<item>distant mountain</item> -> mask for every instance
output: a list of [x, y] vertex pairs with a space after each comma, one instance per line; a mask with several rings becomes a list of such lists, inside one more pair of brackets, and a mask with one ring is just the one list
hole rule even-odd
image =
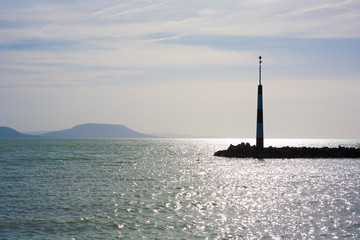
[[123, 125], [101, 124], [96, 124], [91, 123], [87, 124], [78, 125], [70, 129], [46, 133], [39, 135], [46, 138], [83, 138], [87, 139], [92, 138], [153, 138], [154, 136], [137, 132], [131, 129], [130, 129]]
[[13, 138], [22, 139], [35, 138], [39, 138], [39, 136], [35, 136], [26, 134], [23, 134], [11, 128], [7, 127], [0, 127], [0, 139], [9, 139]]

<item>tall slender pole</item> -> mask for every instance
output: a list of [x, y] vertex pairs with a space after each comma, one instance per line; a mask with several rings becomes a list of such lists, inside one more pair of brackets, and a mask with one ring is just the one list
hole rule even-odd
[[256, 141], [256, 145], [257, 149], [262, 150], [264, 146], [264, 142], [263, 125], [263, 105], [262, 94], [261, 75], [261, 70], [262, 58], [263, 57], [259, 56], [259, 78], [258, 93], [257, 118], [257, 122]]

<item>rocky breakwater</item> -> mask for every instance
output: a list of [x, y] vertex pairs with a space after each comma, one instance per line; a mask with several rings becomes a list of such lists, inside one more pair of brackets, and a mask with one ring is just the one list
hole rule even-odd
[[238, 145], [230, 145], [227, 150], [222, 150], [215, 152], [214, 156], [222, 157], [235, 158], [299, 158], [360, 158], [360, 149], [358, 148], [344, 147], [340, 146], [336, 148], [323, 147], [319, 148], [311, 147], [272, 147], [268, 147], [261, 150], [257, 149], [256, 146], [252, 146], [248, 143], [242, 143]]

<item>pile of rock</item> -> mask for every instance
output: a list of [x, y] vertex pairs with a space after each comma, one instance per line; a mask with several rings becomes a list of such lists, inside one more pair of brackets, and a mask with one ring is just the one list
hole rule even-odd
[[252, 146], [248, 143], [242, 143], [235, 146], [231, 144], [227, 150], [218, 151], [213, 155], [215, 156], [233, 158], [360, 158], [360, 149], [354, 148], [344, 147], [340, 146], [336, 148], [322, 147], [323, 148], [307, 147], [289, 147], [289, 146], [277, 148], [278, 147], [270, 147], [262, 149], [257, 149], [256, 146]]

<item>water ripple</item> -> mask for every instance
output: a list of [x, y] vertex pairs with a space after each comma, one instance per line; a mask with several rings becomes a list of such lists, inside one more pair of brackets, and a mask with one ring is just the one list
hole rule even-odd
[[360, 239], [360, 206], [359, 201], [360, 187], [360, 162], [355, 159], [275, 159], [262, 161], [250, 159], [226, 159], [212, 157], [213, 152], [228, 146], [229, 140], [180, 140], [175, 139], [123, 140], [25, 140], [1, 141], [0, 166], [0, 238], [11, 239], [95, 239], [139, 239], [144, 237], [162, 239], [325, 239], [333, 238], [342, 239]]

